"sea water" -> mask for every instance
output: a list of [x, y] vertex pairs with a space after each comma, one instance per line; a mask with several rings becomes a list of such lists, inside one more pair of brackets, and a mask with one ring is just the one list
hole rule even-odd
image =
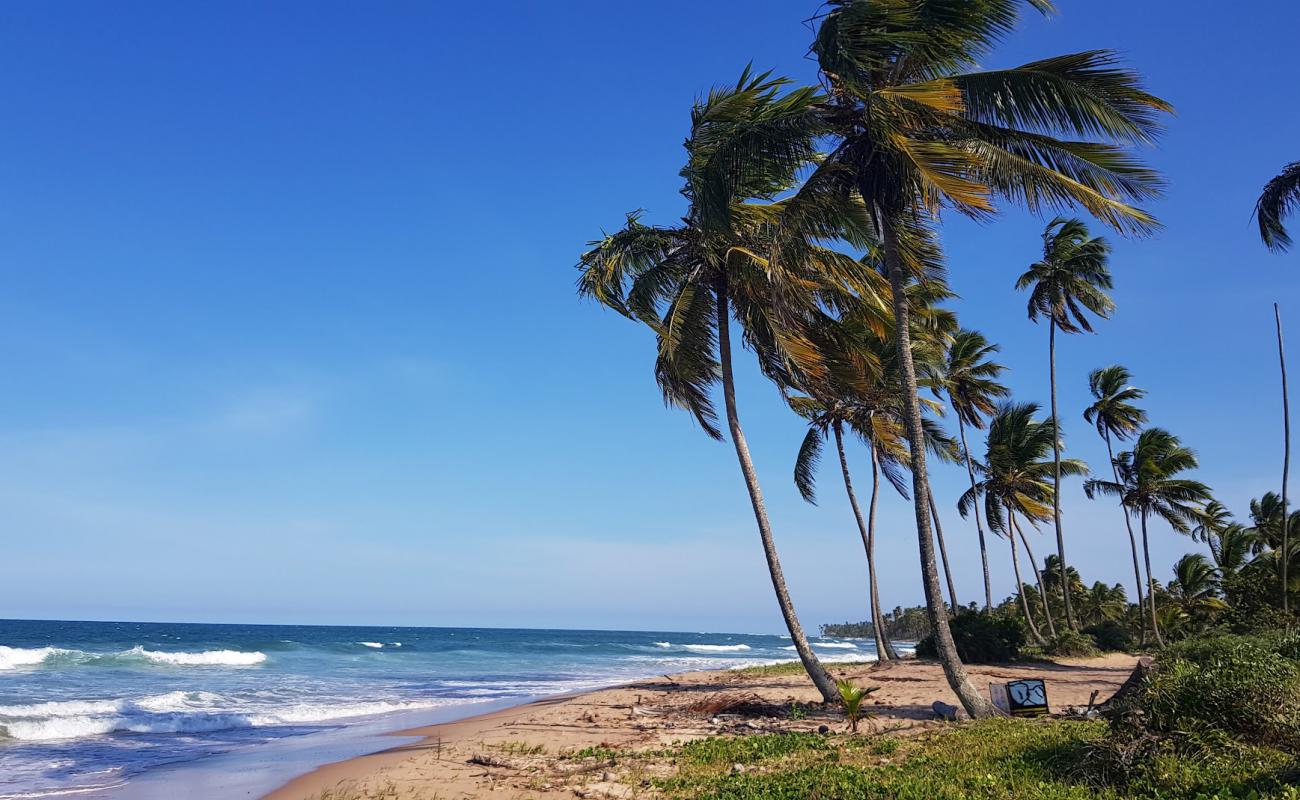
[[[289, 626], [0, 620], [0, 798], [37, 797], [74, 793], [84, 797], [111, 796], [150, 773], [163, 770], [183, 783], [185, 765], [225, 754], [273, 746], [276, 741], [363, 725], [373, 729], [383, 715], [405, 720], [414, 710], [458, 710], [468, 715], [510, 699], [524, 700], [686, 670], [732, 668], [794, 659], [788, 636], [751, 634], [384, 627]], [[874, 660], [873, 645], [860, 640], [814, 639], [814, 646], [827, 661]]]

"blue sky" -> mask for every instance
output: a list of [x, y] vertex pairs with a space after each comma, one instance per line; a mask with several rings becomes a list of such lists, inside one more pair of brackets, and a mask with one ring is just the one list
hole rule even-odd
[[[296, 2], [57, 4], [8, 2], [0, 15], [0, 360], [7, 378], [0, 400], [1, 617], [770, 630], [780, 627], [733, 453], [659, 402], [648, 333], [574, 296], [574, 263], [584, 243], [637, 207], [664, 223], [681, 213], [678, 172], [691, 99], [715, 83], [732, 81], [747, 61], [809, 82], [807, 8], [782, 2], [483, 4]], [[1090, 48], [1119, 48], [1180, 111], [1150, 159], [1170, 177], [1168, 198], [1152, 206], [1167, 226], [1155, 239], [1115, 242], [1116, 315], [1093, 335], [1060, 340], [1061, 407], [1072, 455], [1104, 465], [1104, 449], [1080, 418], [1089, 368], [1124, 362], [1148, 391], [1151, 416], [1200, 451], [1204, 478], [1235, 511], [1279, 481], [1281, 446], [1271, 302], [1280, 300], [1300, 338], [1300, 255], [1270, 256], [1256, 240], [1249, 214], [1261, 184], [1299, 154], [1291, 51], [1300, 7], [1263, 1], [1234, 16], [1207, 2], [1064, 2], [1060, 18], [1030, 21], [987, 66]], [[802, 428], [746, 363], [739, 398], [794, 594], [807, 625], [865, 616], [864, 565], [847, 506], [827, 469], [820, 508], [801, 503], [789, 479]], [[963, 321], [1001, 343], [1018, 399], [1047, 401], [1046, 331], [1028, 321], [1012, 281], [1036, 256], [1043, 220], [1013, 211], [988, 226], [951, 219], [944, 232]], [[1070, 555], [1087, 579], [1131, 582], [1122, 520], [1111, 505], [1088, 502], [1076, 482], [1063, 496]], [[888, 495], [882, 500], [882, 596], [889, 606], [921, 601], [909, 506]], [[965, 473], [949, 468], [934, 476], [964, 598], [981, 593], [973, 531], [951, 510]], [[1157, 526], [1153, 556], [1161, 574], [1192, 544]], [[997, 591], [1011, 587], [1005, 545], [994, 547]]]

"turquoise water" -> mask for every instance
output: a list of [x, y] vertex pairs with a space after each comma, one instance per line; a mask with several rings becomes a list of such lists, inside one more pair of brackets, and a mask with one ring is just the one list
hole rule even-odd
[[[379, 627], [271, 626], [33, 621], [0, 621], [0, 798], [35, 797], [121, 786], [152, 770], [351, 725], [372, 724], [379, 715], [430, 709], [462, 708], [466, 714], [492, 701], [529, 698], [597, 687], [671, 672], [745, 666], [793, 659], [787, 636], [745, 634]], [[814, 645], [827, 660], [873, 660], [873, 645], [859, 640], [817, 639]]]

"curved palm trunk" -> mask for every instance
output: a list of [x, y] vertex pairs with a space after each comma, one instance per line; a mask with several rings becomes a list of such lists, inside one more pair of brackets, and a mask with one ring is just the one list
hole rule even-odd
[[[1058, 566], [1063, 595], [1064, 608], [1067, 627], [1072, 630], [1077, 630], [1071, 603], [1060, 511], [1060, 484], [1061, 480], [1060, 463], [1060, 432], [1057, 403], [1055, 351], [1055, 340], [1056, 326], [1053, 318], [1049, 323], [1049, 365], [1050, 379], [1051, 415], [1053, 426], [1054, 480], [1053, 503], [1053, 517], [1058, 549]], [[1050, 611], [1046, 618], [1051, 622]]]
[[[883, 235], [884, 255], [890, 284], [896, 331], [896, 347], [905, 388], [904, 416], [909, 444], [914, 505], [922, 580], [930, 625], [938, 656], [949, 684], [969, 715], [975, 719], [993, 716], [998, 712], [980, 693], [968, 676], [955, 647], [938, 579], [932, 534], [929, 526], [928, 485], [925, 458], [925, 447], [917, 389], [917, 382], [910, 341], [908, 299], [905, 293], [906, 278], [893, 221], [876, 209], [876, 220]], [[863, 197], [872, 197], [868, 190]]]
[[[1141, 626], [1141, 646], [1147, 645], [1148, 629], [1146, 615], [1146, 602], [1144, 598], [1143, 585], [1138, 557], [1136, 539], [1131, 522], [1131, 517], [1121, 497], [1120, 505], [1125, 521], [1131, 547], [1131, 551], [1139, 609], [1139, 618]], [[1116, 485], [1120, 483], [1118, 468], [1114, 457], [1110, 434], [1107, 429], [1105, 437], [1108, 453]]]
[[957, 598], [951, 569], [946, 549], [946, 545], [932, 489], [928, 492], [930, 512], [935, 526], [935, 532], [949, 595], [952, 610], [955, 614], [960, 608]]
[[776, 549], [755, 468], [738, 417], [730, 344], [728, 298], [725, 276], [717, 281], [716, 292], [718, 343], [727, 423], [744, 479], [749, 493], [772, 583], [785, 622], [793, 644], [805, 669], [827, 704], [839, 703], [839, 695], [833, 680], [821, 664], [812, 650], [793, 607]]
[[1013, 515], [1009, 506], [1007, 507], [1010, 532], [1006, 539], [1010, 542], [1014, 576], [1016, 580], [1017, 594], [1028, 626], [1035, 643], [1041, 646], [1046, 644], [1032, 616], [1024, 590], [1024, 586], [1019, 567], [1016, 546], [1016, 527]]
[[[873, 493], [868, 518], [868, 544], [871, 600], [875, 611], [879, 612], [883, 607], [880, 601], [879, 588], [875, 567], [876, 511], [879, 486], [879, 460], [878, 451], [873, 447], [871, 451], [872, 460]], [[899, 660], [899, 655], [892, 645], [885, 623], [873, 615], [873, 624], [878, 624], [880, 638], [883, 645], [883, 651], [878, 650], [878, 659]]]
[[1038, 590], [1044, 609], [1044, 615], [1047, 625], [1049, 636], [1054, 638], [1057, 634], [1052, 615], [1042, 574], [1029, 542], [1022, 529], [1017, 528], [1035, 576]]
[[865, 523], [853, 488], [842, 437], [841, 425], [837, 423], [832, 426], [846, 491], [862, 539], [867, 560], [869, 583], [869, 611], [878, 660], [890, 660], [893, 656], [887, 644], [879, 617], [879, 606], [874, 559], [874, 522], [878, 496], [878, 473], [875, 451], [872, 447], [872, 488], [869, 509], [870, 523]]
[[990, 571], [984, 531], [980, 514], [978, 496], [972, 462], [968, 448], [964, 431], [964, 425], [959, 414], [958, 418], [960, 439], [965, 457], [965, 463], [970, 483], [972, 496], [974, 500], [973, 505], [981, 555], [986, 601], [985, 610], [990, 611], [993, 605], [992, 600]]
[[1147, 525], [1147, 512], [1144, 510], [1140, 512], [1140, 518], [1144, 556], [1148, 586], [1148, 603], [1149, 619], [1154, 638], [1159, 648], [1165, 645], [1160, 632], [1156, 614], [1155, 582], [1152, 576]]
[[1290, 450], [1289, 407], [1287, 391], [1287, 377], [1283, 343], [1282, 326], [1278, 303], [1274, 304], [1281, 378], [1284, 430], [1284, 456], [1281, 497], [1282, 510], [1281, 531], [1281, 580], [1283, 613], [1289, 614], [1289, 593], [1288, 570], [1290, 558], [1289, 538], [1288, 481]]

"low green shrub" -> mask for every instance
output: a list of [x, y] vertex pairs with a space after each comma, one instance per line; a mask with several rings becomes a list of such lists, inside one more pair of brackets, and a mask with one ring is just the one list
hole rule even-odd
[[[1020, 658], [1026, 635], [1023, 623], [1016, 617], [973, 611], [963, 611], [950, 618], [950, 626], [959, 657], [966, 663], [991, 663], [1015, 661]], [[933, 636], [927, 636], [916, 645], [917, 656], [933, 658], [937, 656]]]
[[1084, 628], [1082, 632], [1092, 637], [1095, 641], [1098, 648], [1103, 651], [1130, 652], [1134, 650], [1138, 643], [1131, 630], [1121, 623], [1114, 621], [1104, 621]]
[[1045, 650], [1048, 655], [1059, 657], [1089, 657], [1099, 655], [1099, 650], [1095, 639], [1088, 635], [1063, 628], [1048, 644]]
[[1159, 657], [1152, 671], [1135, 693], [1117, 706], [1112, 715], [1112, 727], [1119, 740], [1150, 739], [1172, 739], [1200, 752], [1212, 751], [1226, 744], [1265, 745], [1288, 753], [1300, 754], [1300, 664], [1280, 654], [1277, 649], [1293, 650], [1296, 646], [1291, 639], [1215, 636], [1189, 640], [1170, 647]]

